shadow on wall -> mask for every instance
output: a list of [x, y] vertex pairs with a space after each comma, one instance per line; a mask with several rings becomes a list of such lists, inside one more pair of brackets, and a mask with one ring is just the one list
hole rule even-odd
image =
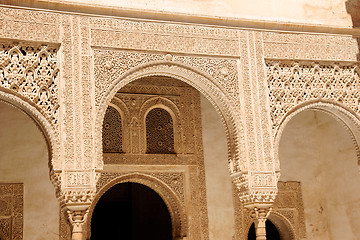
[[[346, 4], [346, 9], [348, 13], [351, 17], [352, 18], [353, 28], [359, 28], [360, 30], [360, 0], [347, 0], [345, 4]], [[357, 39], [359, 52], [357, 56], [357, 60], [360, 61], [360, 37], [359, 35]]]

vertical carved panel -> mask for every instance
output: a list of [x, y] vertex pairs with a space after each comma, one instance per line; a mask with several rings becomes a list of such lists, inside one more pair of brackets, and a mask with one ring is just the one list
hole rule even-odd
[[5, 239], [3, 240], [7, 240], [14, 239], [19, 240], [23, 239], [23, 184], [17, 184], [5, 183], [0, 185], [0, 236], [2, 235]]
[[108, 108], [105, 115], [103, 126], [103, 151], [106, 152], [122, 152], [122, 121], [120, 113], [114, 108], [112, 107], [108, 107]]
[[171, 115], [165, 110], [161, 108], [155, 108], [148, 113], [146, 117], [146, 136], [147, 148], [146, 152], [148, 153], [161, 154], [165, 154], [174, 153], [174, 138], [173, 121]]

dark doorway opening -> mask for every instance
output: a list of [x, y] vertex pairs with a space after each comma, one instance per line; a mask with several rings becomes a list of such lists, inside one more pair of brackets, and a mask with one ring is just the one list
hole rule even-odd
[[[267, 220], [266, 223], [266, 236], [267, 240], [280, 240], [280, 235], [278, 230], [274, 224], [269, 220]], [[249, 231], [248, 236], [248, 240], [256, 240], [255, 224], [253, 223], [250, 228]]]
[[101, 240], [105, 239], [118, 240], [141, 240], [145, 239], [150, 240], [172, 240], [172, 234], [171, 217], [166, 205], [160, 196], [153, 190], [141, 184], [135, 183], [120, 183], [109, 189], [100, 199], [95, 207], [91, 221], [91, 240]]

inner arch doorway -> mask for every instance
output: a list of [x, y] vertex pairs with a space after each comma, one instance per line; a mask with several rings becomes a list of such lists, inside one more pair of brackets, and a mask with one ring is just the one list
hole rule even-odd
[[91, 224], [91, 240], [111, 239], [116, 240], [140, 240], [144, 239], [153, 240], [172, 240], [172, 226], [170, 214], [165, 203], [159, 195], [152, 189], [142, 184], [130, 182], [117, 184], [104, 193], [104, 194], [99, 200], [92, 215]]

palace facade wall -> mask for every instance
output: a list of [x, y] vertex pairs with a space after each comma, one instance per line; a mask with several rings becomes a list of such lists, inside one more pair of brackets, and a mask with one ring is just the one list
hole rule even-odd
[[[102, 6], [84, 1], [9, 1], [0, 6], [0, 100], [16, 107], [33, 119], [40, 131], [36, 131], [26, 118], [2, 103], [1, 123], [5, 154], [1, 153], [0, 184], [13, 183], [7, 199], [21, 198], [22, 183], [24, 188], [23, 233], [24, 239], [41, 239], [32, 235], [31, 227], [43, 229], [35, 233], [47, 239], [62, 239], [83, 240], [91, 235], [91, 215], [97, 202], [106, 190], [118, 183], [129, 182], [141, 183], [153, 189], [164, 199], [172, 218], [174, 239], [190, 240], [207, 239], [246, 239], [250, 225], [254, 222], [260, 239], [264, 239], [266, 218], [274, 223], [283, 239], [332, 239], [347, 231], [349, 239], [359, 238], [356, 221], [360, 213], [350, 210], [358, 207], [358, 176], [360, 129], [360, 100], [359, 30], [356, 26], [356, 1], [302, 1], [270, 1], [260, 7], [258, 1], [244, 3], [204, 1], [167, 1], [102, 2]], [[170, 113], [173, 125], [172, 146], [167, 154], [149, 154], [147, 147], [146, 116], [151, 109], [159, 107]], [[107, 108], [116, 105], [124, 123], [122, 141], [125, 149], [115, 154], [107, 152], [104, 131]], [[24, 133], [26, 148], [12, 153], [17, 135], [9, 133], [9, 129]], [[139, 79], [169, 79], [168, 85], [138, 86]], [[176, 80], [182, 82], [180, 94], [170, 83]], [[328, 112], [343, 125], [320, 114], [313, 111]], [[5, 238], [13, 227], [8, 224], [0, 237]], [[36, 196], [41, 199], [30, 205]], [[330, 220], [335, 214], [340, 220]], [[50, 218], [43, 223], [45, 214]], [[7, 119], [11, 116], [19, 122]], [[29, 218], [39, 220], [30, 223]], [[13, 177], [14, 167], [18, 173]], [[332, 197], [339, 194], [346, 197]]]

